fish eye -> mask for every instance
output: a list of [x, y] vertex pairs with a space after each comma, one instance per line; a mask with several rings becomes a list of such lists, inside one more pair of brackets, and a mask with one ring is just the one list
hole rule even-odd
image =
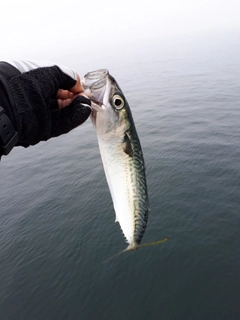
[[115, 95], [113, 98], [113, 103], [115, 108], [117, 109], [121, 109], [124, 105], [124, 99], [119, 95]]

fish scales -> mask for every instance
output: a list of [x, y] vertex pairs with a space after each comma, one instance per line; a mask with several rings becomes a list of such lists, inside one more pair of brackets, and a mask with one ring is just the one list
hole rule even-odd
[[[147, 189], [145, 181], [145, 176], [143, 162], [141, 155], [141, 151], [138, 147], [138, 144], [133, 142], [133, 155], [131, 156], [126, 155], [122, 148], [122, 140], [118, 142], [111, 140], [111, 143], [99, 140], [99, 145], [107, 179], [111, 193], [115, 210], [116, 211], [117, 221], [121, 221], [120, 215], [124, 215], [123, 231], [129, 228], [125, 224], [131, 225], [133, 223], [132, 230], [133, 237], [125, 235], [130, 245], [133, 242], [139, 244], [143, 236], [146, 227], [148, 214], [148, 202]], [[123, 205], [124, 201], [127, 205], [127, 208]], [[129, 214], [129, 210], [132, 214], [133, 218]], [[129, 222], [129, 218], [134, 220]]]

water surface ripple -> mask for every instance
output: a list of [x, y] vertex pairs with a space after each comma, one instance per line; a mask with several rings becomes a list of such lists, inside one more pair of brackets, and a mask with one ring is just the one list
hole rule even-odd
[[[239, 231], [240, 221], [240, 145], [240, 111], [239, 107], [240, 49], [237, 43], [229, 38], [225, 41], [204, 41], [170, 43], [156, 42], [108, 60], [99, 58], [97, 67], [108, 68], [118, 81], [124, 92], [131, 107], [144, 152], [151, 209], [148, 226], [142, 242], [152, 241], [170, 235], [171, 240], [160, 246], [142, 249], [132, 253], [126, 253], [108, 263], [101, 263], [107, 258], [127, 247], [118, 225], [114, 223], [114, 212], [104, 175], [94, 130], [90, 121], [69, 134], [27, 149], [15, 148], [9, 156], [2, 159], [0, 166], [1, 189], [0, 194], [0, 320], [133, 319], [185, 319], [193, 320], [204, 319], [240, 319], [239, 291], [240, 285], [240, 235]], [[92, 71], [96, 65], [85, 62], [86, 71]]]

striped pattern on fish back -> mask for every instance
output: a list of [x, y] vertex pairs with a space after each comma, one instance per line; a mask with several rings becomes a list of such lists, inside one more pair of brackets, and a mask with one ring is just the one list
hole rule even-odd
[[129, 137], [131, 143], [132, 149], [132, 156], [130, 161], [132, 167], [131, 174], [132, 184], [134, 188], [134, 200], [133, 198], [134, 206], [134, 240], [136, 244], [140, 244], [146, 228], [148, 219], [149, 205], [147, 187], [144, 160], [142, 151], [139, 139], [133, 121], [127, 133]]

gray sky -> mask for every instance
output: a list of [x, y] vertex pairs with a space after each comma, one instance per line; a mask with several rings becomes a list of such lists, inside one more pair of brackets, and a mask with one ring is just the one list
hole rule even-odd
[[177, 34], [192, 33], [229, 29], [240, 29], [240, 0], [147, 0], [143, 1], [139, 0], [104, 1], [98, 0], [85, 1], [77, 0], [66, 1], [58, 0], [39, 1], [29, 0], [1, 0], [1, 17], [0, 21], [1, 41], [0, 59], [15, 58], [29, 58], [44, 54], [45, 59], [48, 52], [59, 50], [64, 51], [82, 47], [85, 52], [96, 44], [107, 45], [118, 42], [139, 40], [152, 37], [160, 37]]

